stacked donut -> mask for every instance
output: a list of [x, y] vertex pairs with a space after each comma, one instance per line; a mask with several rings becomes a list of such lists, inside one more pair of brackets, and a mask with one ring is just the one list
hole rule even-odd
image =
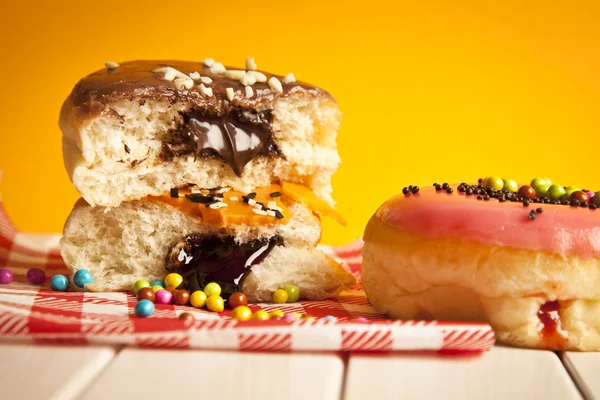
[[219, 282], [225, 294], [242, 290], [251, 301], [267, 300], [275, 290], [288, 284], [296, 285], [306, 299], [319, 299], [334, 295], [354, 282], [354, 278], [329, 257], [315, 249], [321, 234], [320, 216], [330, 216], [345, 224], [343, 219], [333, 208], [331, 177], [340, 163], [335, 141], [342, 114], [334, 99], [322, 89], [296, 81], [292, 73], [284, 77], [258, 71], [253, 59], [249, 58], [244, 69], [229, 68], [208, 58], [203, 63], [175, 61], [133, 61], [120, 64], [107, 63], [105, 68], [81, 79], [63, 105], [60, 118], [65, 166], [74, 185], [81, 195], [65, 225], [60, 252], [71, 270], [88, 269], [94, 276], [94, 282], [85, 288], [94, 291], [129, 290], [137, 279], [162, 279], [169, 272], [177, 272], [184, 277], [183, 287], [195, 291], [209, 282]]
[[438, 184], [425, 188], [408, 187], [382, 205], [368, 223], [364, 237], [362, 276], [364, 288], [370, 301], [380, 311], [394, 318], [490, 321], [500, 342], [519, 346], [548, 349], [600, 351], [600, 209], [600, 193], [557, 185], [544, 178], [534, 179], [530, 185], [519, 185], [513, 180], [490, 177], [472, 185], [464, 183], [458, 185]]

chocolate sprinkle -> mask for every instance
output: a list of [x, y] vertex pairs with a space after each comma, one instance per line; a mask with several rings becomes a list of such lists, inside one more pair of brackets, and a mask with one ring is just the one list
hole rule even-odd
[[275, 217], [279, 219], [280, 219], [284, 218], [283, 214], [278, 210], [273, 210], [275, 213]]
[[175, 198], [179, 198], [179, 192], [178, 188], [171, 188], [170, 191], [170, 197]]
[[273, 197], [280, 197], [281, 195], [282, 194], [278, 191], [270, 193], [270, 195], [268, 196]]
[[418, 186], [414, 186], [411, 188], [411, 192], [414, 194], [417, 194], [419, 192], [419, 188]]
[[402, 190], [402, 193], [406, 196], [410, 193], [410, 189], [408, 187], [404, 187]]
[[453, 193], [453, 189], [451, 187], [447, 187], [449, 188], [446, 188], [446, 193], [450, 193], [449, 194]]
[[192, 194], [186, 194], [186, 197], [191, 201], [195, 203], [207, 204], [208, 203], [214, 202], [213, 197], [200, 194], [201, 193], [194, 193]]
[[127, 144], [124, 144], [124, 149], [127, 154], [130, 154], [130, 149]]
[[536, 213], [533, 209], [529, 214], [528, 216], [530, 220], [535, 220], [536, 216]]
[[542, 213], [543, 211], [544, 210], [540, 207], [541, 208], [536, 208], [536, 213]]

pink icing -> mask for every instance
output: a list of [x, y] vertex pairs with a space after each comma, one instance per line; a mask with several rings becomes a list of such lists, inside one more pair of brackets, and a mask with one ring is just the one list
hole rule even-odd
[[[377, 215], [387, 224], [427, 238], [456, 237], [484, 244], [504, 246], [554, 253], [562, 255], [578, 255], [584, 257], [600, 257], [600, 210], [568, 206], [532, 203], [529, 207], [525, 207], [519, 202], [510, 202], [500, 203], [494, 199], [483, 201], [456, 191], [456, 184], [454, 193], [438, 192], [432, 187], [422, 188], [417, 195], [399, 195], [389, 200], [378, 210]], [[534, 221], [528, 218], [529, 211], [540, 206], [543, 210]]]

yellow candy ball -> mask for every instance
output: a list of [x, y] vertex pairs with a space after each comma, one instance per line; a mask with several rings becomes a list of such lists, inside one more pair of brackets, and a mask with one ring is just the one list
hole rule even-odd
[[287, 302], [288, 298], [288, 293], [281, 289], [277, 289], [272, 295], [272, 299], [274, 303], [278, 304], [282, 304]]
[[298, 319], [299, 319], [304, 315], [298, 312], [293, 312], [292, 315], [293, 315]]
[[151, 286], [151, 288], [155, 293], [160, 290], [164, 290], [165, 288], [161, 286], [157, 285], [153, 285], [155, 286]]
[[211, 282], [204, 287], [204, 291], [207, 296], [210, 297], [213, 295], [215, 295], [219, 296], [221, 293], [221, 289], [220, 285], [214, 282]]
[[215, 294], [208, 296], [207, 300], [206, 301], [206, 306], [208, 310], [215, 312], [221, 312], [225, 309], [224, 300], [218, 295], [213, 295]]
[[169, 287], [177, 288], [181, 285], [183, 281], [183, 277], [179, 274], [175, 273], [169, 273], [165, 278], [164, 282], [166, 286], [167, 287], [171, 286]]
[[190, 297], [190, 303], [193, 307], [197, 308], [201, 308], [205, 306], [207, 299], [207, 295], [202, 291], [198, 290], [194, 292], [193, 292]]
[[232, 318], [239, 320], [244, 321], [250, 320], [252, 317], [252, 312], [250, 308], [246, 306], [239, 306], [235, 308], [234, 308], [231, 314]]
[[252, 319], [257, 320], [265, 321], [270, 319], [270, 314], [267, 312], [263, 310], [258, 310], [253, 314]]
[[286, 314], [282, 311], [280, 310], [274, 310], [270, 312], [270, 316], [271, 318], [275, 318], [277, 317], [281, 318]]
[[314, 319], [314, 316], [306, 314], [307, 315], [303, 315], [302, 318], [302, 319], [307, 320]]

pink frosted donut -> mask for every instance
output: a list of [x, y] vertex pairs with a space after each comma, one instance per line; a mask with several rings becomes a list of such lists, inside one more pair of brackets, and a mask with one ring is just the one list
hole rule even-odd
[[526, 347], [596, 351], [600, 350], [600, 210], [564, 205], [533, 203], [525, 207], [521, 201], [478, 200], [477, 196], [459, 192], [456, 185], [451, 185], [453, 192], [437, 191], [432, 187], [421, 189], [418, 194], [398, 195], [385, 202], [376, 212], [367, 225], [364, 236], [362, 279], [367, 296], [375, 308], [391, 317], [404, 319], [427, 318], [446, 320], [490, 321], [500, 342]]

